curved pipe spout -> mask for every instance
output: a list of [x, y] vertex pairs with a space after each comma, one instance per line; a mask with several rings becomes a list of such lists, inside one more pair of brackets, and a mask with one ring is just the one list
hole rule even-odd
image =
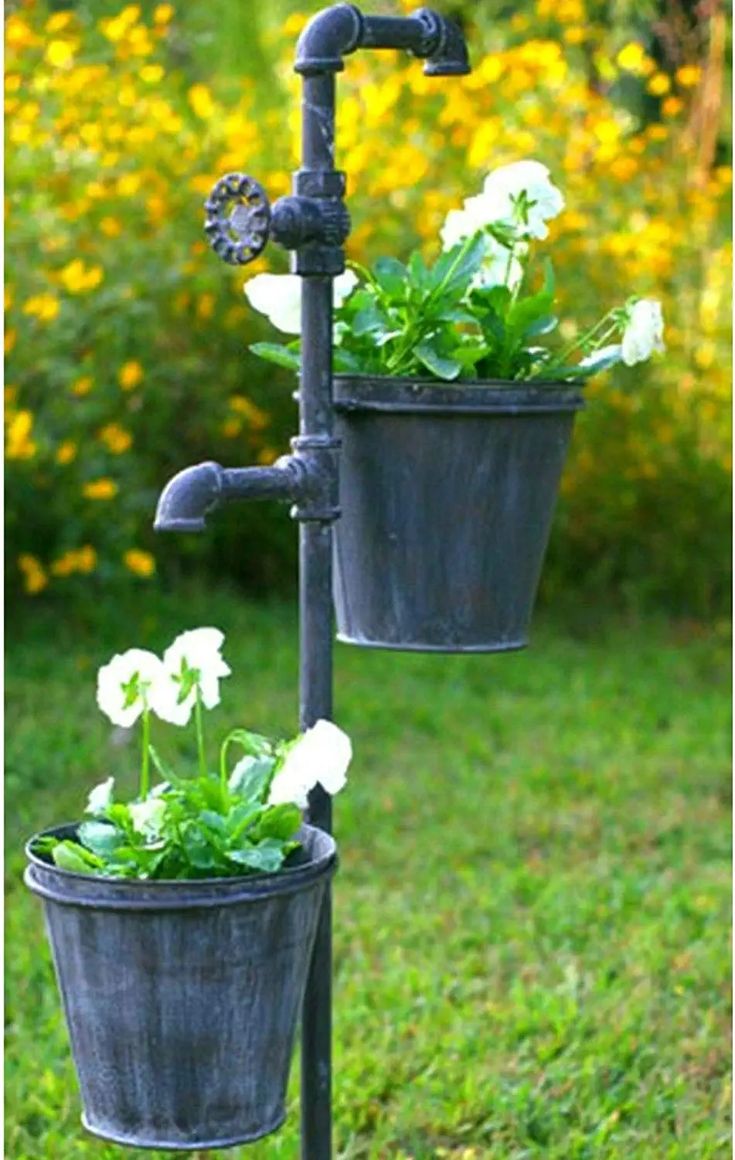
[[304, 28], [297, 45], [295, 71], [303, 75], [338, 72], [344, 68], [343, 57], [361, 47], [379, 49], [404, 49], [425, 60], [424, 72], [431, 76], [462, 75], [471, 72], [463, 32], [455, 23], [430, 9], [423, 7], [407, 17], [364, 16], [354, 4], [338, 3], [317, 13]]
[[238, 499], [297, 499], [302, 489], [302, 466], [294, 457], [284, 456], [271, 467], [259, 467], [226, 469], [212, 460], [186, 468], [173, 477], [164, 488], [159, 498], [153, 528], [159, 531], [200, 532], [205, 530], [207, 515], [227, 501]]

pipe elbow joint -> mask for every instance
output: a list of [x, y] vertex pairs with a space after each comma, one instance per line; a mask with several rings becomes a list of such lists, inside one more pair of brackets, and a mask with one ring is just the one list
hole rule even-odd
[[223, 489], [223, 468], [212, 460], [179, 471], [167, 484], [159, 497], [154, 522], [154, 530], [160, 531], [200, 532], [205, 530], [207, 514], [219, 504]]
[[348, 3], [340, 3], [317, 13], [304, 28], [297, 43], [294, 68], [297, 73], [308, 75], [325, 72], [338, 72], [344, 68], [343, 56], [354, 51], [361, 43], [364, 20], [358, 8]]
[[427, 58], [424, 65], [424, 74], [430, 76], [465, 75], [471, 73], [471, 68], [465, 38], [461, 28], [453, 21], [429, 9], [419, 9], [414, 15], [426, 26], [434, 41], [430, 52], [425, 54]]

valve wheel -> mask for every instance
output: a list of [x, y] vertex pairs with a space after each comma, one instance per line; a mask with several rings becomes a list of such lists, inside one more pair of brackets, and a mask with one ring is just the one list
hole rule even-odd
[[204, 229], [216, 254], [230, 265], [244, 265], [254, 260], [262, 252], [269, 238], [271, 215], [270, 203], [262, 186], [250, 176], [232, 172], [219, 179], [213, 188], [204, 206], [207, 214]]

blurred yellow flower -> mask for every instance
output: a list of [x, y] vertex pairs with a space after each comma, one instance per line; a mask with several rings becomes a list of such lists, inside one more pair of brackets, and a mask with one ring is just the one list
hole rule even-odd
[[139, 191], [141, 184], [141, 178], [139, 174], [135, 173], [128, 173], [120, 176], [117, 181], [116, 186], [117, 193], [123, 197], [133, 196]]
[[684, 109], [684, 102], [679, 98], [674, 96], [670, 96], [663, 101], [661, 107], [662, 114], [667, 117], [674, 117], [679, 115]]
[[639, 42], [630, 42], [619, 51], [616, 58], [618, 65], [623, 69], [636, 75], [647, 76], [654, 71], [655, 65]]
[[64, 440], [59, 446], [56, 452], [55, 458], [57, 463], [61, 465], [66, 465], [74, 460], [77, 454], [77, 444], [72, 440]]
[[214, 313], [215, 299], [213, 293], [202, 293], [197, 300], [196, 309], [197, 317], [203, 320], [211, 319]]
[[5, 39], [6, 49], [11, 48], [19, 50], [37, 43], [37, 38], [27, 23], [16, 13], [11, 13], [8, 17], [5, 24]]
[[298, 37], [305, 26], [309, 18], [308, 14], [301, 12], [295, 12], [287, 16], [282, 26], [283, 37]]
[[74, 257], [60, 272], [59, 277], [62, 284], [67, 291], [72, 294], [83, 293], [96, 288], [102, 281], [104, 274], [102, 267], [98, 265], [86, 267], [81, 259]]
[[188, 92], [188, 100], [189, 104], [196, 116], [203, 120], [207, 120], [211, 118], [215, 109], [215, 105], [210, 91], [206, 85], [199, 83], [192, 86]]
[[48, 586], [48, 577], [46, 572], [38, 559], [34, 556], [23, 552], [17, 559], [18, 567], [23, 576], [25, 592], [34, 596]]
[[155, 24], [161, 25], [170, 22], [174, 15], [174, 6], [169, 3], [164, 3], [156, 6], [153, 13], [153, 19]]
[[20, 410], [12, 416], [6, 416], [7, 425], [5, 454], [8, 460], [17, 460], [30, 459], [35, 455], [37, 448], [36, 444], [31, 438], [33, 423], [33, 414], [28, 410]]
[[229, 400], [229, 406], [233, 411], [247, 419], [249, 427], [255, 431], [261, 431], [267, 427], [269, 420], [269, 416], [246, 397], [241, 395], [232, 395]]
[[146, 578], [151, 576], [156, 570], [155, 560], [151, 554], [140, 549], [130, 549], [123, 554], [123, 561], [128, 570], [137, 576]]
[[160, 65], [155, 65], [146, 65], [141, 68], [139, 74], [141, 80], [148, 84], [156, 84], [164, 77], [164, 68]]
[[121, 236], [122, 230], [122, 225], [118, 219], [106, 214], [101, 220], [99, 224], [100, 231], [107, 237], [112, 238]]
[[4, 350], [5, 354], [11, 353], [15, 345], [17, 338], [17, 331], [13, 328], [9, 328], [4, 331]]
[[118, 492], [119, 488], [116, 482], [108, 478], [102, 478], [83, 485], [82, 492], [85, 498], [96, 500], [105, 500], [113, 498]]
[[97, 551], [90, 545], [85, 545], [78, 549], [70, 549], [50, 565], [50, 570], [53, 575], [63, 577], [76, 573], [89, 574], [97, 567]]
[[678, 69], [675, 75], [679, 85], [683, 87], [694, 87], [700, 82], [701, 76], [701, 69], [697, 66], [687, 65]]
[[654, 74], [649, 80], [646, 87], [648, 92], [656, 96], [660, 96], [669, 92], [671, 87], [671, 82], [669, 77], [664, 73], [659, 72]]
[[119, 425], [115, 423], [110, 423], [99, 430], [98, 435], [99, 438], [113, 454], [122, 454], [128, 450], [132, 445], [133, 440], [131, 434]]
[[70, 389], [73, 394], [78, 397], [84, 397], [92, 390], [93, 384], [93, 377], [86, 375], [77, 379], [71, 384]]
[[59, 39], [50, 41], [46, 48], [44, 55], [49, 64], [56, 68], [66, 68], [72, 63], [74, 54], [71, 46], [68, 41], [58, 40]]
[[118, 374], [118, 381], [121, 388], [126, 391], [132, 390], [139, 385], [143, 378], [144, 374], [141, 364], [136, 360], [130, 360], [123, 364]]
[[47, 20], [45, 26], [45, 31], [50, 34], [54, 34], [62, 31], [69, 27], [72, 21], [73, 17], [70, 12], [59, 12], [51, 15]]
[[35, 317], [42, 322], [49, 322], [54, 320], [58, 316], [60, 307], [58, 299], [55, 295], [45, 292], [31, 297], [25, 303], [23, 307], [23, 313], [29, 316]]

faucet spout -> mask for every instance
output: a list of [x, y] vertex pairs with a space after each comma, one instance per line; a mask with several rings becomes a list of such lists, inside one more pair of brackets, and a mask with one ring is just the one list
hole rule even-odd
[[305, 27], [297, 44], [295, 71], [306, 76], [341, 71], [344, 67], [343, 57], [359, 48], [386, 49], [404, 49], [425, 60], [424, 72], [431, 76], [462, 75], [471, 72], [464, 36], [458, 25], [431, 9], [423, 8], [406, 17], [364, 16], [354, 4], [338, 3], [317, 13]]
[[201, 532], [205, 530], [207, 516], [223, 503], [237, 499], [274, 499], [293, 500], [301, 494], [303, 487], [303, 467], [293, 456], [285, 456], [269, 467], [258, 467], [226, 469], [211, 460], [183, 469], [167, 483], [159, 497], [154, 522], [155, 531]]
[[154, 523], [155, 531], [171, 531], [200, 532], [205, 529], [207, 514], [217, 506], [222, 494], [222, 484], [223, 468], [215, 462], [208, 461], [187, 468], [179, 472], [167, 483], [158, 500]]

